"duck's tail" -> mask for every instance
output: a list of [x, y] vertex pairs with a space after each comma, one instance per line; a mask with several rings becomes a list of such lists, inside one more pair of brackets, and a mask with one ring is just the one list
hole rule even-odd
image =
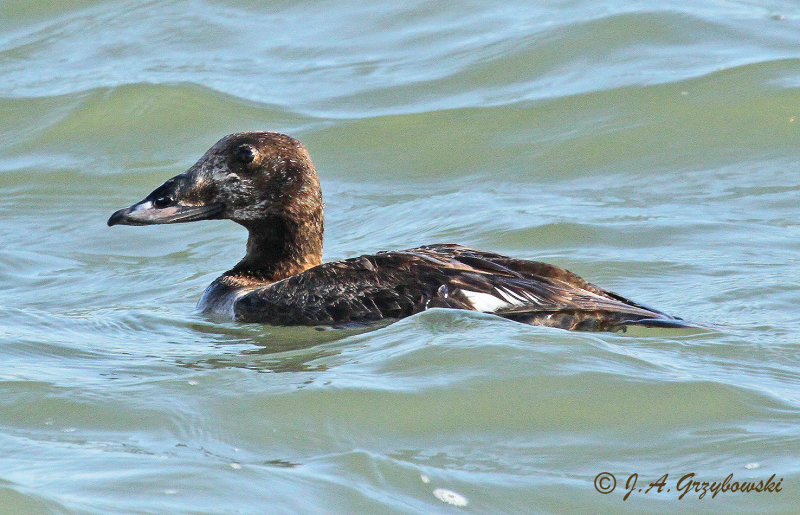
[[654, 313], [650, 316], [633, 316], [629, 313], [625, 313], [605, 311], [567, 311], [563, 312], [495, 313], [505, 318], [526, 324], [544, 326], [579, 331], [601, 331], [624, 332], [628, 326], [635, 326], [653, 328], [664, 328], [677, 329], [692, 328], [697, 326], [679, 318]]

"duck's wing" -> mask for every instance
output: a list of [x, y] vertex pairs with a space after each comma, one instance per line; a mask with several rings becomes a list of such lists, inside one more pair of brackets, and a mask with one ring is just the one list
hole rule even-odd
[[234, 306], [234, 315], [239, 321], [268, 323], [278, 325], [302, 325], [363, 323], [387, 319], [403, 318], [435, 306], [472, 309], [469, 303], [452, 301], [443, 305], [438, 300], [441, 296], [439, 290], [446, 287], [448, 279], [437, 264], [426, 257], [401, 252], [387, 252], [323, 264], [296, 275], [248, 293], [237, 300]]
[[430, 253], [442, 259], [446, 256], [453, 260], [449, 265], [453, 279], [448, 285], [452, 296], [467, 296], [474, 310], [493, 313], [514, 320], [535, 325], [543, 325], [575, 330], [624, 330], [625, 325], [638, 325], [654, 327], [689, 327], [690, 325], [680, 319], [597, 286], [567, 270], [547, 263], [516, 259], [499, 254], [477, 250], [453, 244], [423, 247], [405, 252]]
[[400, 318], [434, 307], [466, 309], [487, 312], [529, 324], [588, 330], [615, 330], [630, 324], [668, 326], [684, 326], [679, 320], [595, 286], [566, 270], [545, 263], [515, 259], [498, 254], [474, 250], [459, 245], [443, 244], [382, 253], [320, 265], [295, 276], [249, 293], [237, 301], [234, 311], [238, 320], [278, 324], [340, 324], [375, 321], [386, 318]]

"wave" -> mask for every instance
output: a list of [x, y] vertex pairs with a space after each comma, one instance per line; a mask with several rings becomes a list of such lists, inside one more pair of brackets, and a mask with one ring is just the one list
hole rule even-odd
[[[750, 64], [797, 59], [791, 21], [776, 19], [760, 9], [741, 9], [736, 15], [700, 8], [655, 10], [563, 7], [558, 12], [541, 6], [489, 6], [452, 18], [454, 7], [392, 7], [369, 14], [355, 5], [341, 5], [333, 18], [305, 4], [263, 10], [249, 4], [218, 4], [190, 10], [175, 2], [152, 3], [110, 2], [58, 16], [21, 28], [0, 40], [0, 62], [5, 67], [0, 96], [13, 99], [83, 93], [138, 84], [168, 85], [193, 84], [259, 109], [276, 109], [305, 117], [346, 119], [514, 104], [683, 81]], [[796, 66], [788, 62], [792, 75], [797, 76]], [[46, 78], [37, 72], [47, 68]]]

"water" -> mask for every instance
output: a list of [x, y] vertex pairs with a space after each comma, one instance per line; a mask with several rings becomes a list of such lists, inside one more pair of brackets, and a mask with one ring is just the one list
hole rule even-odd
[[[0, 513], [394, 513], [653, 512], [794, 512], [800, 499], [800, 319], [798, 195], [800, 191], [800, 16], [795, 2], [586, 2], [272, 2], [268, 7], [251, 0], [129, 2], [74, 0], [57, 5], [10, 0], [0, 3], [0, 465]], [[214, 322], [192, 312], [203, 288], [244, 253], [245, 230], [227, 221], [155, 227], [105, 227], [107, 217], [190, 165], [223, 134], [256, 128], [284, 131], [305, 142], [319, 170], [327, 206], [326, 260], [448, 240], [563, 266], [591, 281], [705, 326], [697, 330], [641, 330], [620, 334], [583, 334], [525, 326], [482, 314], [434, 310], [373, 331], [326, 331]], [[681, 494], [677, 480], [693, 471], [699, 481], [782, 479], [782, 492]], [[606, 496], [595, 491], [594, 478], [604, 470], [616, 475], [617, 489]], [[635, 472], [639, 479], [627, 501], [625, 484]], [[646, 489], [666, 473], [664, 491]]]

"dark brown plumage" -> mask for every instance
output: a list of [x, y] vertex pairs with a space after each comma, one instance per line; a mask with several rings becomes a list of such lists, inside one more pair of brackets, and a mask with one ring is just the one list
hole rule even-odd
[[192, 168], [168, 181], [139, 203], [114, 213], [107, 223], [135, 225], [181, 222], [226, 217], [248, 228], [249, 234], [246, 256], [232, 269], [210, 284], [198, 306], [205, 312], [229, 315], [237, 320], [282, 325], [339, 325], [401, 318], [435, 307], [486, 311], [518, 322], [577, 330], [621, 330], [627, 325], [674, 327], [686, 326], [681, 320], [636, 303], [591, 284], [571, 272], [545, 263], [522, 260], [452, 244], [431, 245], [407, 250], [386, 252], [322, 264], [323, 206], [317, 174], [305, 148], [297, 140], [281, 134], [266, 132], [235, 133], [220, 140]]

